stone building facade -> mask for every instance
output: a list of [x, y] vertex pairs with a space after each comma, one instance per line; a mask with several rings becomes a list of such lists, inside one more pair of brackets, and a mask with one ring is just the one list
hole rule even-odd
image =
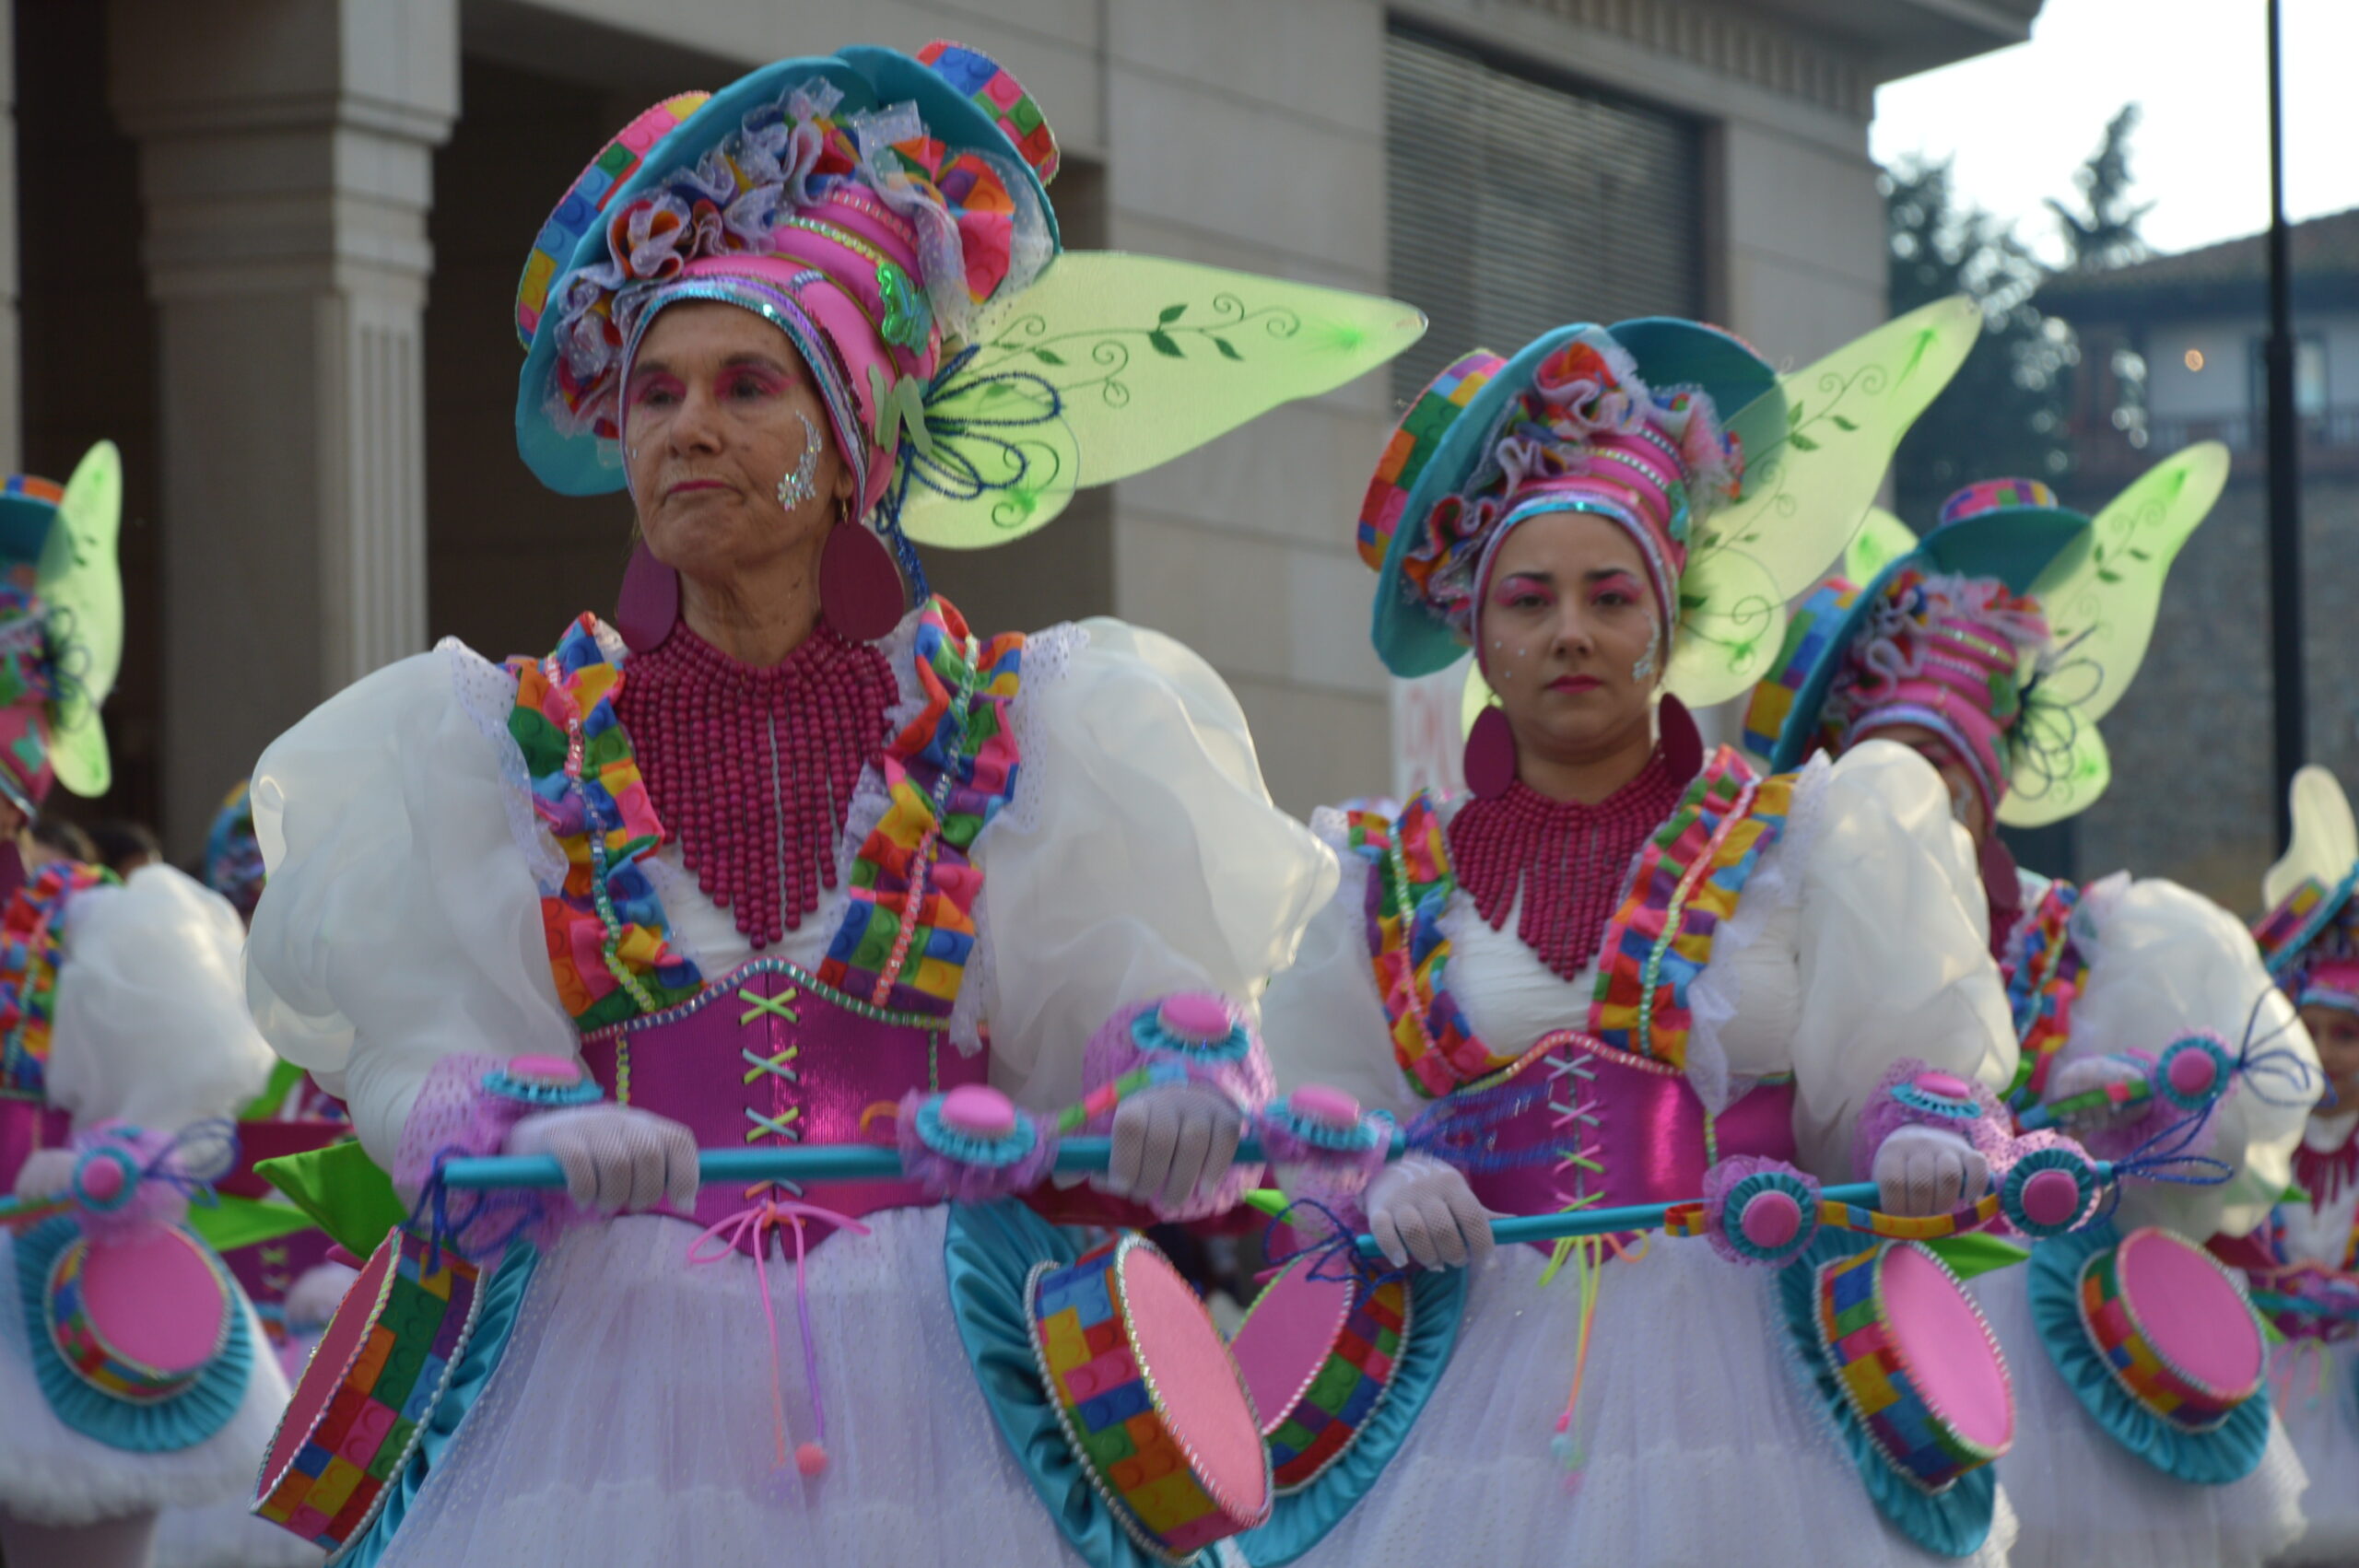
[[[1001, 58], [1048, 108], [1068, 154], [1055, 193], [1074, 243], [1157, 252], [1370, 290], [1387, 290], [1403, 228], [1432, 224], [1479, 245], [1491, 212], [1543, 205], [1573, 174], [1622, 229], [1567, 230], [1540, 260], [1598, 264], [1491, 278], [1451, 316], [1452, 331], [1506, 337], [1526, 321], [1574, 319], [1669, 285], [1645, 258], [1668, 244], [1688, 259], [1673, 304], [1730, 324], [1779, 361], [1803, 362], [1882, 317], [1883, 219], [1865, 143], [1877, 83], [2025, 38], [2038, 0], [4, 0], [12, 110], [0, 248], [0, 464], [59, 473], [99, 435], [122, 442], [131, 473], [125, 560], [135, 627], [111, 720], [120, 766], [111, 810], [153, 818], [185, 853], [219, 794], [294, 718], [353, 678], [451, 634], [491, 651], [543, 649], [573, 612], [611, 606], [629, 521], [622, 500], [567, 501], [540, 492], [512, 455], [513, 280], [540, 216], [613, 128], [652, 100], [781, 56], [864, 40], [909, 48], [950, 36]], [[1000, 554], [939, 562], [938, 581], [984, 626], [1109, 612], [1165, 629], [1203, 650], [1233, 685], [1253, 722], [1274, 793], [1290, 809], [1389, 787], [1401, 759], [1390, 685], [1366, 645], [1368, 579], [1352, 553], [1350, 519], [1402, 389], [1381, 374], [1262, 421], [1190, 460], [1092, 497], [1048, 533]], [[1631, 218], [1624, 170], [1551, 138], [1575, 122], [1653, 128], [1625, 145], [1683, 159], [1678, 207]], [[1426, 124], [1387, 98], [1406, 51], [1459, 57], [1473, 107]], [[1435, 137], [1508, 148], [1482, 178], [1432, 187], [1408, 156]], [[1537, 131], [1478, 121], [1528, 111]]]

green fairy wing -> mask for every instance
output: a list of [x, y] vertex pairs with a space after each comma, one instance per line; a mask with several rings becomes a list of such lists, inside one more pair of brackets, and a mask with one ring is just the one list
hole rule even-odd
[[1918, 535], [1896, 517], [1880, 507], [1872, 507], [1844, 553], [1842, 575], [1849, 583], [1863, 587], [1872, 581], [1886, 566], [1917, 547]]
[[1856, 533], [1903, 434], [1954, 376], [1981, 329], [1979, 310], [1961, 295], [1931, 304], [1887, 323], [1795, 374], [1727, 421], [1745, 457], [1745, 490], [1741, 499], [1709, 516], [1692, 540], [1680, 590], [1682, 618], [1667, 685], [1692, 708], [1717, 703], [1739, 695], [1766, 673], [1782, 643], [1787, 605], [1828, 568]]
[[1998, 814], [2009, 825], [2036, 827], [2083, 811], [2100, 795], [2111, 771], [2095, 725], [2125, 696], [2149, 645], [2168, 569], [2189, 536], [2209, 513], [2225, 485], [2231, 462], [2225, 446], [2202, 441], [2153, 466], [2095, 517], [2089, 550], [2070, 552], [2031, 591], [2047, 614], [2050, 649], [2024, 695], [2025, 713], [2014, 740], [2010, 791]]
[[1319, 395], [1380, 366], [1423, 335], [1423, 314], [1398, 301], [1162, 258], [1112, 252], [1068, 252], [939, 374], [924, 397], [922, 435], [908, 421], [911, 478], [901, 525], [916, 542], [952, 547], [984, 547], [1010, 541], [1050, 521], [1075, 488], [1135, 475], [1205, 443], [1285, 402]]
[[123, 486], [121, 456], [111, 441], [100, 441], [85, 456], [65, 486], [57, 526], [53, 529], [37, 568], [40, 592], [48, 608], [49, 632], [61, 680], [53, 713], [52, 760], [59, 784], [85, 798], [103, 794], [111, 784], [111, 762], [100, 710], [119, 673], [123, 641], [123, 609], [117, 551]]
[[2287, 852], [2268, 872], [2263, 883], [2263, 905], [2274, 910], [2305, 882], [2315, 880], [2330, 889], [2359, 865], [2359, 830], [2349, 800], [2333, 774], [2314, 763], [2298, 770], [2293, 781], [2290, 799], [2293, 832]]

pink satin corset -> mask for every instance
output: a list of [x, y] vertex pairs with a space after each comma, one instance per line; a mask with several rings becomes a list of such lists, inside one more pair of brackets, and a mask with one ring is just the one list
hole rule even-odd
[[[782, 959], [756, 959], [712, 984], [684, 1004], [583, 1036], [582, 1060], [614, 1099], [683, 1122], [704, 1148], [890, 1141], [890, 1125], [863, 1130], [862, 1116], [873, 1106], [892, 1107], [911, 1089], [932, 1092], [986, 1081], [988, 1052], [963, 1054], [949, 1043], [945, 1020], [889, 1012], [845, 998]], [[914, 1182], [897, 1180], [827, 1185], [811, 1190], [810, 1200], [851, 1216], [931, 1201]], [[769, 1185], [705, 1187], [692, 1218], [701, 1225], [714, 1224], [766, 1195]], [[812, 1221], [808, 1234], [816, 1241], [833, 1228]]]
[[1546, 1088], [1545, 1099], [1504, 1123], [1496, 1133], [1501, 1153], [1553, 1146], [1573, 1157], [1473, 1175], [1470, 1182], [1480, 1200], [1497, 1213], [1547, 1214], [1572, 1207], [1604, 1208], [1688, 1200], [1702, 1196], [1704, 1173], [1714, 1161], [1741, 1153], [1792, 1161], [1796, 1152], [1791, 1128], [1794, 1091], [1790, 1083], [1760, 1085], [1716, 1117], [1708, 1117], [1702, 1103], [1678, 1068], [1614, 1049], [1575, 1030], [1543, 1036], [1543, 1053], [1510, 1082]]
[[45, 1102], [11, 1094], [0, 1096], [0, 1195], [5, 1195], [12, 1187], [21, 1167], [33, 1153], [42, 1149], [65, 1146], [70, 1133], [70, 1117], [64, 1109], [48, 1106]]

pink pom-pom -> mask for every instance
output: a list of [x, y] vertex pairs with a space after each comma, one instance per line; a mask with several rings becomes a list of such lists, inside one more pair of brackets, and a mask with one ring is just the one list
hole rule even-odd
[[2025, 1181], [2020, 1197], [2024, 1213], [2032, 1223], [2044, 1228], [2060, 1226], [2071, 1219], [2082, 1202], [2081, 1188], [2071, 1174], [2060, 1168], [2037, 1171]]
[[1166, 998], [1157, 1007], [1157, 1021], [1164, 1031], [1177, 1038], [1195, 1044], [1212, 1045], [1226, 1038], [1235, 1025], [1226, 1003], [1221, 998], [1205, 993], [1178, 993]]
[[807, 1442], [798, 1445], [795, 1454], [796, 1468], [804, 1478], [817, 1478], [827, 1469], [829, 1461], [826, 1449], [817, 1442]]
[[124, 1181], [124, 1169], [119, 1163], [109, 1159], [91, 1160], [81, 1171], [78, 1177], [79, 1186], [93, 1199], [101, 1203], [111, 1202], [121, 1193]]
[[1928, 1094], [1953, 1100], [1965, 1100], [1972, 1097], [1971, 1086], [1965, 1081], [1952, 1074], [1935, 1071], [1918, 1072], [1912, 1081], [1917, 1088]]
[[938, 1110], [945, 1124], [956, 1131], [979, 1139], [1000, 1140], [1013, 1133], [1016, 1125], [1016, 1112], [1007, 1095], [984, 1084], [968, 1084], [953, 1088], [945, 1094]]
[[1347, 1093], [1320, 1085], [1305, 1085], [1292, 1092], [1287, 1103], [1293, 1113], [1306, 1122], [1315, 1126], [1334, 1129], [1346, 1129], [1356, 1126], [1360, 1119], [1361, 1108], [1357, 1099]]
[[1801, 1227], [1801, 1206], [1790, 1193], [1778, 1190], [1763, 1190], [1749, 1199], [1739, 1223], [1746, 1240], [1770, 1252], [1782, 1247], [1791, 1241]]
[[2199, 1048], [2180, 1050], [2172, 1058], [2167, 1071], [2172, 1088], [2184, 1097], [2192, 1099], [2209, 1094], [2217, 1078], [2217, 1064], [2209, 1052]]
[[567, 1058], [541, 1055], [527, 1055], [513, 1059], [505, 1065], [508, 1075], [518, 1082], [558, 1087], [569, 1087], [581, 1082], [583, 1070], [579, 1062]]

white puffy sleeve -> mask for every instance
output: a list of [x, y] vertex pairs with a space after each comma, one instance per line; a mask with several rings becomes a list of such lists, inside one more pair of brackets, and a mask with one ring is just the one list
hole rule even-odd
[[71, 1113], [77, 1130], [101, 1119], [119, 1118], [151, 1129], [172, 1129], [198, 1120], [230, 1116], [264, 1088], [274, 1059], [247, 1012], [239, 986], [239, 957], [245, 932], [229, 902], [173, 868], [158, 864], [135, 871], [125, 885], [95, 887], [72, 899], [65, 917], [47, 1080], [50, 1097]]
[[362, 1141], [390, 1169], [412, 1100], [437, 1060], [455, 1052], [576, 1057], [577, 1040], [550, 977], [535, 878], [513, 810], [522, 787], [522, 760], [503, 758], [496, 688], [507, 676], [459, 645], [451, 643], [376, 672], [328, 701], [272, 744], [258, 763], [250, 797], [269, 877], [248, 940], [247, 1000], [269, 1045], [347, 1102]]
[[1308, 1084], [1324, 1085], [1353, 1094], [1366, 1109], [1387, 1109], [1405, 1123], [1425, 1107], [1393, 1059], [1390, 1024], [1376, 986], [1367, 938], [1366, 900], [1374, 868], [1346, 847], [1342, 814], [1324, 810], [1313, 814], [1313, 828], [1335, 854], [1341, 872], [1335, 892], [1316, 912], [1304, 930], [1294, 965], [1273, 979], [1262, 1001], [1262, 1027], [1281, 1094]]
[[984, 878], [978, 908], [983, 1012], [990, 1030], [994, 1083], [1035, 1109], [1062, 1108], [1085, 1093], [1084, 1046], [1117, 1009], [1184, 990], [1220, 992], [1250, 1014], [1267, 977], [1290, 961], [1301, 925], [1332, 891], [1336, 872], [1327, 848], [1270, 802], [1242, 710], [1205, 661], [1168, 637], [1108, 618], [1031, 638], [1015, 714], [1022, 776], [1011, 805], [978, 837], [973, 857]]
[[[1825, 1180], [1850, 1180], [1854, 1123], [1881, 1075], [1910, 1057], [2004, 1093], [2016, 1069], [2017, 1049], [1998, 968], [1989, 954], [1980, 884], [1940, 777], [1919, 755], [1894, 743], [1873, 740], [1848, 752], [1815, 778], [1806, 774], [1796, 793], [1794, 819], [1811, 818], [1792, 930], [1802, 1002], [1790, 1056], [1797, 1091], [1795, 1130], [1802, 1163]], [[1801, 791], [1814, 788], [1824, 793], [1807, 802]]]
[[[2159, 1056], [2175, 1039], [2206, 1030], [2224, 1040], [2232, 1057], [2244, 1050], [2283, 1052], [2286, 1071], [2237, 1080], [2215, 1116], [2210, 1154], [2236, 1172], [2225, 1186], [2207, 1187], [2155, 1182], [2126, 1183], [2120, 1218], [2124, 1226], [2161, 1224], [2200, 1240], [2217, 1233], [2243, 1235], [2260, 1223], [2291, 1180], [2293, 1153], [2303, 1137], [2314, 1094], [2322, 1082], [2314, 1047], [2289, 1000], [2271, 979], [2248, 930], [2226, 909], [2177, 883], [2153, 879], [2090, 886], [2083, 895], [2084, 981], [2060, 1062], [2135, 1049]], [[2295, 1089], [2294, 1067], [2306, 1073], [2306, 1094]]]

